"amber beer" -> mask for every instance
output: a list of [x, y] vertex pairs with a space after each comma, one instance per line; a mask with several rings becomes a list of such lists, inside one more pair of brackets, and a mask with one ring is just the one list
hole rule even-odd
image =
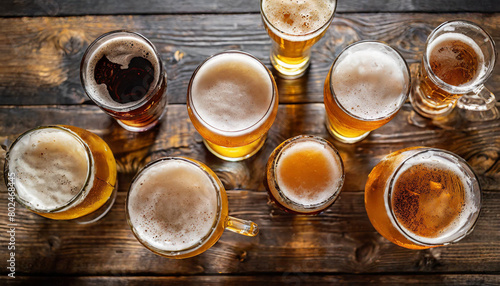
[[131, 184], [126, 203], [127, 220], [136, 238], [147, 248], [159, 255], [171, 258], [187, 258], [200, 254], [208, 249], [216, 243], [226, 229], [248, 236], [256, 236], [259, 230], [255, 223], [228, 216], [228, 202], [226, 193], [222, 184], [215, 174], [205, 165], [200, 162], [190, 159], [181, 157], [165, 157], [151, 163], [146, 166], [136, 175]]
[[334, 138], [345, 143], [355, 143], [365, 138], [370, 132], [384, 125], [394, 117], [406, 100], [410, 89], [410, 74], [406, 62], [398, 52], [389, 46], [381, 42], [363, 41], [350, 45], [341, 52], [334, 62], [325, 81], [324, 88], [324, 101], [326, 112], [326, 123], [328, 130]]
[[412, 147], [395, 152], [385, 157], [370, 173], [365, 188], [365, 206], [370, 220], [378, 232], [387, 239], [400, 246], [412, 249], [422, 249], [444, 245], [460, 240], [471, 232], [479, 215], [481, 204], [481, 190], [475, 174], [465, 160], [450, 152], [438, 149], [422, 147]]
[[278, 91], [274, 80], [268, 69], [256, 58], [247, 53], [236, 51], [227, 51], [215, 55], [205, 60], [195, 71], [192, 76], [188, 87], [187, 102], [188, 114], [194, 126], [204, 139], [205, 146], [215, 155], [225, 160], [234, 161], [242, 160], [253, 155], [261, 148], [265, 141], [267, 132], [273, 123], [277, 113], [278, 103]]
[[[491, 74], [496, 58], [495, 48], [492, 39], [483, 29], [472, 23], [464, 21], [452, 21], [443, 23], [432, 32], [428, 37], [417, 80], [415, 81], [410, 99], [415, 110], [423, 116], [431, 118], [446, 115], [451, 112], [458, 99], [468, 93], [479, 93], [483, 88], [483, 84]], [[484, 98], [483, 100], [487, 101], [492, 99]]]
[[301, 135], [289, 139], [278, 146], [271, 155], [266, 166], [266, 178], [267, 189], [270, 197], [275, 204], [286, 211], [298, 214], [316, 214], [322, 211], [334, 203], [340, 193], [344, 180], [344, 171], [342, 159], [333, 145], [319, 136]]
[[[28, 131], [19, 136], [11, 146], [6, 156], [5, 173], [6, 182], [13, 186], [17, 201], [30, 210], [42, 216], [57, 220], [66, 220], [75, 219], [79, 223], [87, 223], [95, 221], [104, 216], [113, 204], [116, 194], [117, 173], [115, 159], [107, 144], [98, 136], [86, 130], [71, 126], [43, 126]], [[7, 182], [8, 177], [13, 179]]]
[[121, 126], [130, 131], [144, 131], [150, 129], [158, 123], [165, 110], [167, 100], [166, 93], [167, 83], [166, 74], [160, 58], [153, 44], [140, 34], [126, 31], [115, 31], [103, 35], [98, 38], [89, 46], [82, 59], [80, 73], [82, 84], [87, 94], [98, 106], [115, 119]]
[[307, 1], [303, 0], [298, 1], [282, 0], [261, 0], [261, 15], [268, 34], [273, 41], [273, 45], [270, 57], [272, 64], [282, 77], [287, 78], [297, 78], [304, 74], [310, 62], [310, 48], [323, 37], [333, 18], [336, 7], [336, 0], [311, 0]]

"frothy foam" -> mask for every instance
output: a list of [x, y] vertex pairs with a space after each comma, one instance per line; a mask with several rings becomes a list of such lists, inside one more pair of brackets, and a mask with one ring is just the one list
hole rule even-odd
[[[269, 115], [268, 111], [273, 100], [273, 85], [267, 70], [261, 63], [249, 56], [237, 53], [226, 53], [215, 56], [204, 63], [198, 71], [192, 83], [191, 97], [194, 109], [203, 120], [210, 125], [215, 133], [220, 133], [244, 130], [260, 122], [265, 123], [264, 117]], [[257, 128], [261, 125], [253, 127]]]
[[361, 118], [370, 120], [385, 117], [398, 109], [400, 105], [402, 96], [405, 96], [405, 79], [403, 71], [406, 67], [402, 66], [394, 57], [382, 51], [373, 49], [369, 50], [360, 50], [348, 53], [337, 63], [331, 77], [331, 83], [335, 94], [340, 104], [350, 113]]
[[339, 187], [342, 182], [342, 173], [341, 164], [336, 154], [325, 144], [314, 141], [299, 141], [290, 145], [283, 150], [280, 158], [276, 167], [276, 176], [279, 187], [281, 191], [287, 198], [296, 203], [307, 206], [318, 204], [324, 202], [339, 191]]
[[155, 248], [167, 251], [178, 251], [186, 249], [200, 243], [202, 238], [209, 234], [216, 218], [217, 210], [217, 195], [210, 178], [202, 170], [187, 162], [179, 160], [167, 160], [155, 164], [146, 169], [135, 181], [130, 190], [128, 201], [128, 208], [130, 220], [140, 238]]
[[[426, 56], [428, 61], [431, 56], [436, 57], [436, 61], [440, 61], [440, 53], [435, 51], [448, 46], [451, 41], [459, 41], [464, 43], [468, 46], [473, 49], [477, 56], [478, 64], [478, 69], [473, 79], [468, 82], [469, 83], [462, 86], [466, 86], [475, 83], [476, 79], [482, 77], [486, 73], [487, 69], [486, 65], [484, 63], [484, 57], [483, 53], [481, 49], [475, 41], [471, 38], [463, 34], [459, 33], [446, 33], [441, 35], [431, 42], [427, 48]], [[455, 59], [448, 65], [444, 65], [447, 66], [454, 67], [457, 63]], [[443, 60], [447, 60], [445, 57]]]
[[90, 165], [85, 148], [79, 141], [65, 131], [54, 128], [44, 128], [25, 135], [9, 150], [9, 172], [16, 174], [15, 188], [19, 197], [31, 207], [40, 210], [52, 210], [63, 206], [70, 202], [82, 189], [86, 181]]
[[[336, 1], [322, 0], [307, 1], [305, 0], [264, 0], [262, 4], [263, 12], [274, 27], [284, 33], [291, 35], [300, 36], [308, 34], [317, 30], [326, 24], [334, 13]], [[304, 40], [297, 38], [291, 37], [289, 40]], [[285, 38], [290, 38], [283, 35], [281, 35]]]
[[405, 162], [405, 163], [398, 172], [398, 176], [394, 177], [394, 182], [398, 181], [400, 175], [417, 164], [426, 166], [433, 169], [448, 171], [454, 173], [459, 177], [464, 188], [464, 203], [462, 211], [453, 222], [440, 232], [439, 237], [425, 237], [417, 235], [410, 230], [399, 224], [409, 236], [416, 240], [424, 243], [435, 244], [440, 243], [436, 241], [452, 241], [454, 240], [458, 230], [468, 223], [472, 214], [477, 212], [478, 210], [477, 206], [473, 203], [472, 204], [474, 194], [471, 189], [473, 184], [471, 180], [458, 165], [459, 164], [445, 159], [439, 156], [432, 156], [428, 152], [416, 155]]
[[113, 108], [125, 108], [135, 105], [139, 100], [123, 104], [114, 101], [110, 95], [105, 84], [98, 84], [94, 77], [95, 68], [99, 60], [105, 55], [112, 63], [121, 65], [121, 69], [127, 69], [130, 62], [134, 57], [141, 57], [150, 61], [154, 69], [154, 79], [150, 86], [148, 93], [152, 91], [157, 84], [159, 77], [160, 66], [154, 50], [144, 39], [134, 36], [120, 34], [112, 36], [104, 42], [99, 44], [99, 46], [89, 55], [89, 59], [85, 70], [86, 84], [86, 91], [91, 94], [92, 98], [104, 105]]

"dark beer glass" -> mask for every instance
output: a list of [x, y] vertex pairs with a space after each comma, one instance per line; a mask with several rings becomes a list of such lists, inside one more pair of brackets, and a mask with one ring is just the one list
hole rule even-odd
[[82, 60], [80, 70], [81, 81], [86, 93], [101, 109], [114, 118], [121, 126], [130, 131], [144, 131], [150, 129], [158, 123], [164, 112], [167, 101], [166, 91], [167, 87], [167, 76], [158, 53], [152, 43], [143, 36], [137, 33], [125, 31], [113, 31], [98, 37], [87, 49]]

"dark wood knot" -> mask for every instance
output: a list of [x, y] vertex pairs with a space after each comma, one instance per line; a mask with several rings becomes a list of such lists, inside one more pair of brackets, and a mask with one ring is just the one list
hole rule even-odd
[[58, 250], [60, 248], [61, 244], [60, 238], [56, 236], [50, 236], [47, 240], [48, 250], [49, 248], [50, 252], [54, 252]]
[[378, 245], [373, 241], [371, 240], [366, 242], [355, 250], [355, 260], [359, 263], [363, 264], [367, 264], [374, 260], [378, 252]]
[[72, 55], [79, 54], [83, 49], [84, 45], [84, 41], [82, 37], [78, 31], [64, 29], [64, 30], [60, 31], [59, 35], [57, 39], [57, 47], [61, 50], [67, 55]]

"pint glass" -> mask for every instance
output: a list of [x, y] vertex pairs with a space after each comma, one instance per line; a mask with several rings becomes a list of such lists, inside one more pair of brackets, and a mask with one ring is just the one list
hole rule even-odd
[[387, 239], [400, 246], [411, 249], [423, 249], [445, 245], [460, 240], [472, 231], [479, 215], [481, 204], [481, 190], [476, 176], [465, 160], [450, 152], [438, 149], [422, 147], [413, 147], [391, 153], [375, 166], [369, 175], [365, 188], [365, 205], [368, 216], [372, 224], [379, 233]]
[[37, 127], [24, 133], [17, 138], [10, 147], [6, 155], [6, 161], [4, 171], [5, 182], [8, 188], [9, 192], [13, 192], [17, 201], [26, 208], [41, 216], [57, 220], [67, 220], [74, 219], [78, 223], [87, 223], [95, 221], [104, 216], [113, 204], [116, 196], [117, 173], [115, 159], [108, 145], [99, 136], [80, 128], [62, 125]]
[[317, 214], [333, 204], [338, 197], [344, 181], [344, 171], [342, 159], [333, 145], [319, 136], [301, 135], [286, 140], [275, 149], [271, 155], [266, 166], [267, 190], [272, 201], [278, 206], [288, 212], [299, 214]]
[[167, 100], [166, 92], [167, 88], [167, 80], [165, 71], [158, 53], [152, 43], [140, 34], [126, 31], [114, 31], [103, 35], [98, 38], [89, 46], [84, 55], [81, 63], [80, 72], [81, 81], [86, 93], [101, 109], [114, 118], [125, 129], [131, 131], [145, 131], [156, 125], [165, 111]]
[[361, 41], [353, 44], [344, 49], [335, 60], [325, 81], [324, 90], [324, 101], [326, 112], [326, 122], [327, 128], [331, 135], [338, 140], [345, 143], [355, 143], [365, 138], [369, 132], [378, 128], [389, 122], [397, 113], [406, 100], [411, 87], [409, 70], [405, 60], [396, 50], [381, 42]]
[[264, 143], [269, 129], [273, 123], [277, 113], [278, 105], [278, 93], [276, 85], [271, 73], [258, 59], [246, 53], [238, 51], [227, 51], [212, 56], [205, 60], [194, 72], [189, 83], [187, 97], [188, 114], [194, 126], [204, 139], [205, 146], [215, 155], [225, 160], [232, 161], [242, 160], [255, 154], [261, 148]]
[[273, 42], [270, 58], [272, 65], [279, 73], [281, 77], [292, 79], [299, 77], [304, 74], [310, 62], [311, 47], [323, 37], [333, 18], [336, 7], [336, 0], [291, 1], [275, 0], [260, 0], [260, 9], [263, 22], [268, 33]]
[[259, 230], [255, 223], [228, 216], [228, 201], [224, 187], [216, 175], [206, 165], [191, 159], [179, 157], [165, 157], [148, 164], [136, 175], [131, 184], [126, 203], [127, 220], [136, 238], [147, 248], [156, 254], [170, 258], [188, 258], [202, 253], [207, 250], [217, 242], [225, 229], [248, 236], [256, 236]]
[[430, 118], [448, 115], [456, 104], [458, 99], [461, 108], [471, 110], [487, 110], [494, 106], [496, 101], [494, 95], [483, 86], [492, 73], [496, 60], [496, 53], [494, 41], [489, 34], [480, 27], [470, 22], [464, 21], [450, 21], [440, 25], [430, 34], [427, 40], [418, 76], [414, 83], [410, 99], [414, 109], [422, 116]]

